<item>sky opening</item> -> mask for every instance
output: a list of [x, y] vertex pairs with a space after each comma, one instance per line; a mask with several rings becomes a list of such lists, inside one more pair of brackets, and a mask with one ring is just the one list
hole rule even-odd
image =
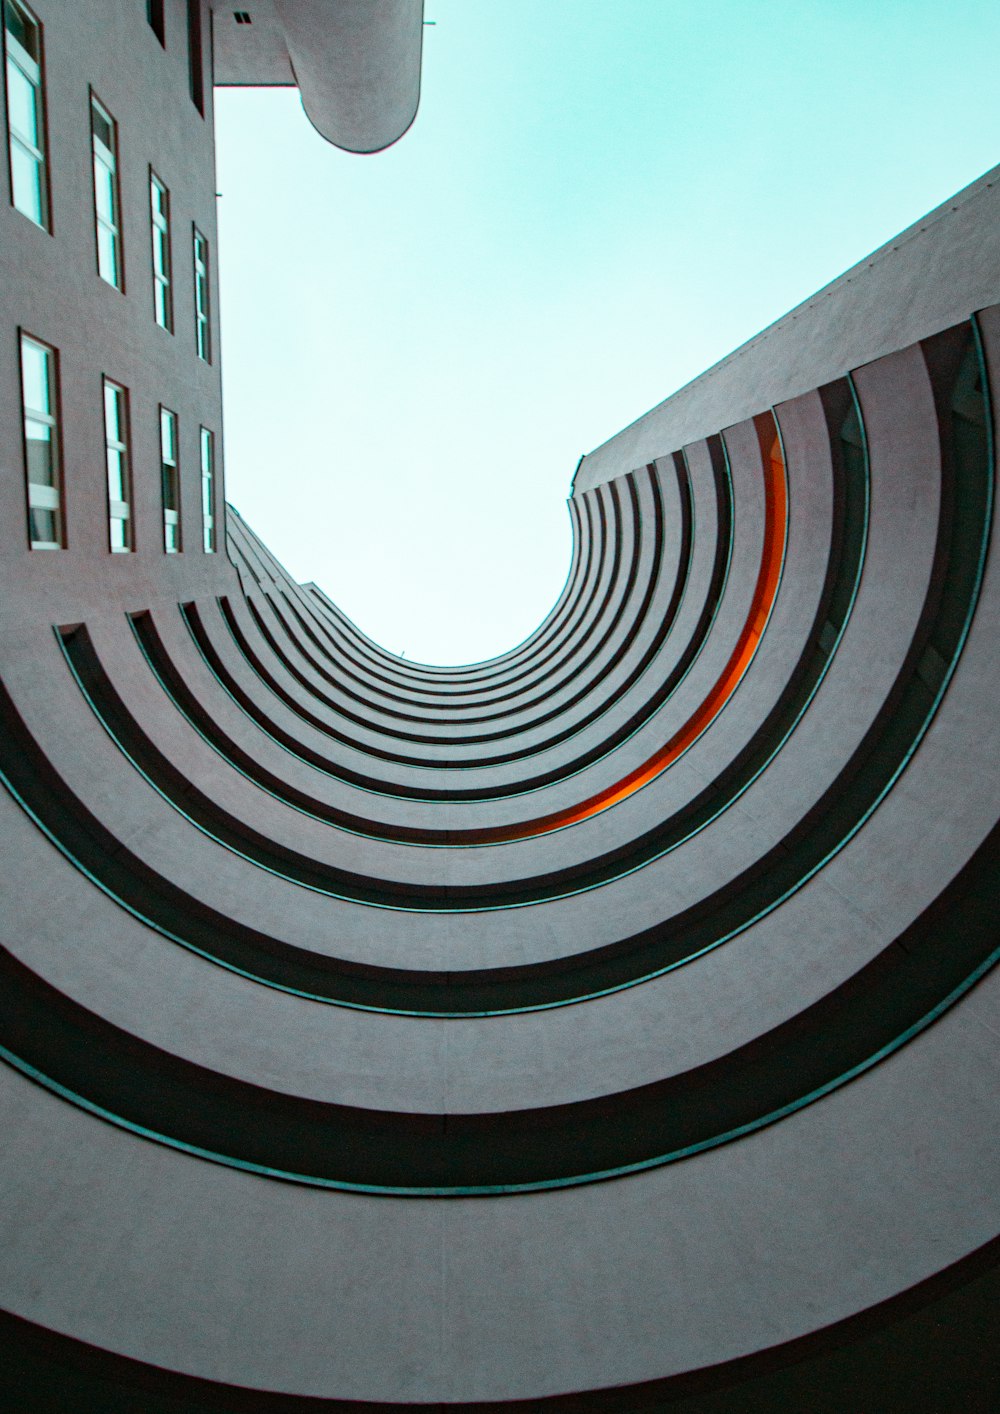
[[415, 126], [389, 151], [352, 157], [327, 145], [307, 123], [296, 90], [216, 91], [227, 496], [298, 580], [315, 580], [365, 632], [391, 651], [435, 664], [474, 662], [515, 647], [546, 615], [566, 579], [571, 547], [566, 500], [577, 459], [1000, 159], [1000, 5], [970, 0], [800, 1], [788, 4], [655, 0], [427, 0], [422, 97]]

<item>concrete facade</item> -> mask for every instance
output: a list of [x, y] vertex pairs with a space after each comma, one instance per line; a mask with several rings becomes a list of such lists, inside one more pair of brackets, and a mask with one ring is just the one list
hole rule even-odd
[[[0, 964], [3, 1228], [0, 1243], [0, 1390], [12, 1410], [400, 1409], [967, 1410], [997, 1406], [998, 1081], [996, 664], [1000, 571], [992, 537], [1000, 361], [1000, 189], [994, 172], [583, 460], [573, 486], [574, 561], [561, 599], [526, 643], [492, 661], [453, 670], [401, 661], [366, 638], [315, 585], [297, 585], [224, 499], [210, 56], [230, 64], [248, 13], [263, 76], [287, 83], [293, 19], [316, 21], [310, 6], [147, 5], [40, 0], [50, 229], [0, 202], [0, 775], [5, 879]], [[30, 548], [20, 336], [44, 343], [57, 357], [63, 546]], [[92, 94], [116, 121], [124, 291], [97, 273], [90, 117]], [[111, 553], [101, 377], [129, 390], [133, 549]], [[154, 321], [150, 172], [170, 190], [174, 329]], [[159, 407], [178, 415], [181, 553], [164, 552]], [[217, 549], [204, 549], [199, 429], [214, 433]], [[193, 229], [208, 241], [210, 359], [198, 353]]]

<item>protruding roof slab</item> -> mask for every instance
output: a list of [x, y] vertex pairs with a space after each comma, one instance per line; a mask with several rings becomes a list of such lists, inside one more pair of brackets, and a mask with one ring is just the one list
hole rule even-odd
[[255, 0], [242, 10], [218, 12], [215, 19], [215, 82], [222, 86], [299, 86], [307, 117], [326, 140], [348, 152], [369, 153], [382, 150], [398, 140], [412, 124], [419, 104], [424, 0]]

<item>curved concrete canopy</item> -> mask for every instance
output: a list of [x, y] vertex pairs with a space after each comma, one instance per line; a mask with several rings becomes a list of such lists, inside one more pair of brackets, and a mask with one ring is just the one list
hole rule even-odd
[[275, 12], [283, 30], [291, 65], [308, 118], [325, 139], [344, 150], [357, 153], [379, 152], [399, 139], [412, 124], [419, 104], [424, 0], [274, 0]]

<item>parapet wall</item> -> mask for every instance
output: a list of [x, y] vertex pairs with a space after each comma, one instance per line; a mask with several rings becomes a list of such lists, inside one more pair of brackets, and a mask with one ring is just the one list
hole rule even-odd
[[682, 446], [735, 421], [799, 395], [954, 324], [995, 302], [1000, 261], [1000, 166], [974, 181], [660, 404], [585, 456], [574, 478], [574, 491], [584, 491], [661, 455], [664, 446]]

